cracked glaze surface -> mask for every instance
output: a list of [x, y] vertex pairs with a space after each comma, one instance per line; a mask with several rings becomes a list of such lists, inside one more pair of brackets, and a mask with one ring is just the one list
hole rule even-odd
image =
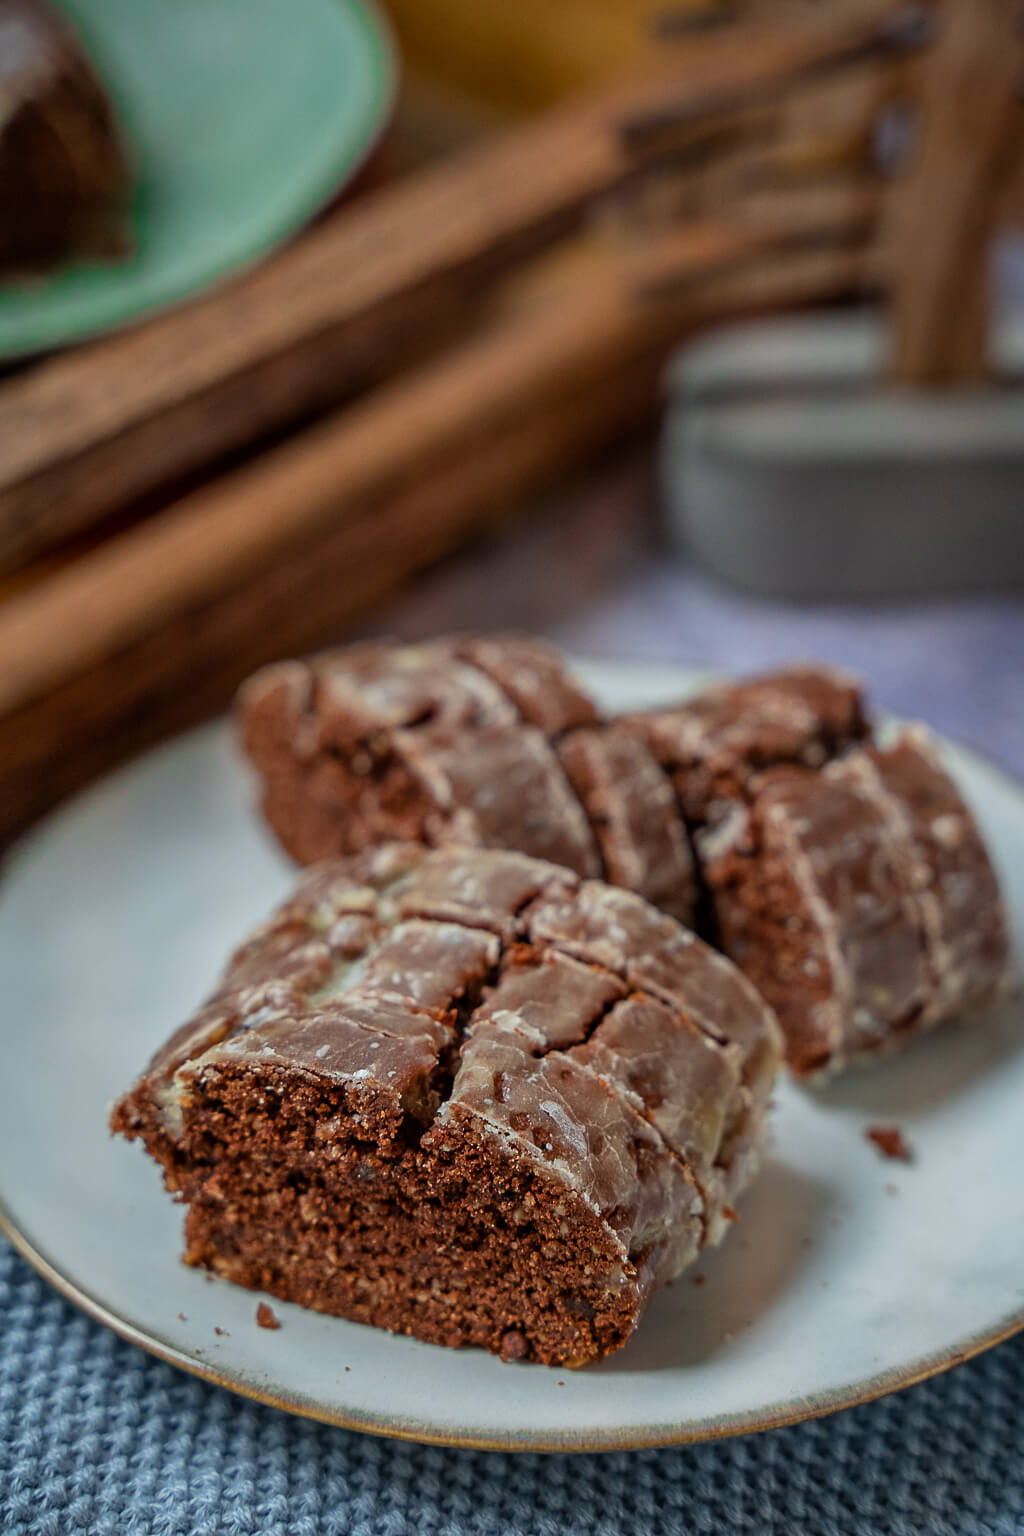
[[384, 1145], [413, 1120], [428, 1150], [462, 1116], [578, 1195], [616, 1233], [625, 1260], [657, 1252], [654, 1281], [667, 1280], [724, 1231], [721, 1209], [753, 1172], [759, 1130], [778, 1055], [777, 1031], [769, 1011], [735, 969], [684, 929], [634, 896], [515, 853], [394, 847], [316, 867], [303, 878], [296, 892], [235, 955], [211, 1001], [160, 1051], [124, 1106], [157, 1105], [165, 1135], [181, 1135], [182, 1110], [209, 1075], [229, 1065], [343, 1082], [355, 1112], [373, 1123]]

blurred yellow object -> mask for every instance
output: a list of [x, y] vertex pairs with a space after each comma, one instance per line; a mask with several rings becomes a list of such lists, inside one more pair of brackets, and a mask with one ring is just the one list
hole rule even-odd
[[[517, 0], [511, 6], [507, 0], [384, 0], [413, 76], [426, 75], [442, 82], [461, 95], [478, 98], [502, 113], [519, 114], [546, 107], [575, 89], [616, 76], [646, 61], [657, 47], [650, 23], [658, 8], [648, 0]], [[707, 11], [706, 0], [688, 0], [695, 11]]]
[[[658, 19], [667, 15], [675, 25], [671, 30], [685, 32], [688, 12], [695, 24], [715, 18], [768, 22], [805, 17], [820, 19], [822, 0], [660, 0], [497, 0], [381, 0], [393, 22], [409, 72], [417, 91], [425, 78], [450, 92], [454, 100], [474, 101], [485, 110], [509, 117], [548, 107], [574, 91], [634, 71], [665, 49], [657, 34]], [[863, 6], [863, 0], [827, 0], [832, 15], [848, 16]]]

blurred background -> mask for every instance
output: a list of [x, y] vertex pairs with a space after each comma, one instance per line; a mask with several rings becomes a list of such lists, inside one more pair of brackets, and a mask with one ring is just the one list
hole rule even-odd
[[752, 671], [792, 657], [829, 659], [863, 672], [882, 703], [966, 739], [1021, 774], [1024, 760], [1024, 24], [1011, 0], [682, 0], [668, 11], [637, 0], [390, 0], [379, 10], [365, 0], [179, 0], [0, 0], [0, 839], [6, 842], [64, 796], [134, 752], [225, 708], [245, 674], [269, 659], [361, 635], [516, 627], [542, 633], [580, 652]]

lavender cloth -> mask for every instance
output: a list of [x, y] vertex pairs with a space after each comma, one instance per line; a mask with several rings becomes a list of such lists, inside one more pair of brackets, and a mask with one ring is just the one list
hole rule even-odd
[[811, 658], [841, 665], [863, 676], [876, 703], [899, 716], [919, 719], [972, 747], [1024, 780], [1024, 600], [939, 601], [908, 607], [853, 609], [820, 605], [795, 609], [728, 592], [686, 568], [663, 567], [643, 560], [599, 615], [583, 613], [558, 627], [555, 637], [577, 653], [694, 663], [732, 673], [768, 668], [795, 658]]
[[[1024, 1337], [1010, 1342], [934, 1381], [826, 1420], [734, 1441], [659, 1451], [545, 1458], [416, 1447], [316, 1425], [233, 1397], [157, 1362], [80, 1315], [39, 1280], [0, 1239], [0, 1536], [342, 1536], [580, 1536], [798, 1533], [803, 1536], [1024, 1536]], [[879, 703], [961, 738], [1024, 778], [1024, 602], [932, 604], [911, 609], [789, 609], [727, 593], [658, 554], [643, 515], [642, 473], [629, 464], [525, 532], [504, 535], [436, 573], [374, 623], [373, 629], [413, 636], [450, 628], [519, 626], [544, 632], [579, 652], [751, 670], [794, 656], [819, 656], [862, 671]]]

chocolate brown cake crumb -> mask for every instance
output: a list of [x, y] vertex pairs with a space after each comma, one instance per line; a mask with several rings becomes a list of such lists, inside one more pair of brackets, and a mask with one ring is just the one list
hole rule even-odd
[[512, 852], [402, 845], [379, 849], [310, 869], [291, 898], [239, 949], [211, 1000], [170, 1040], [111, 1116], [116, 1131], [142, 1138], [187, 1206], [186, 1261], [286, 1300], [440, 1344], [480, 1346], [509, 1358], [579, 1366], [624, 1344], [651, 1294], [724, 1234], [733, 1200], [755, 1171], [764, 1113], [779, 1056], [778, 1027], [756, 991], [729, 962], [637, 896]]
[[499, 1354], [504, 1361], [512, 1361], [524, 1359], [528, 1351], [527, 1340], [519, 1330], [509, 1330], [502, 1336]]
[[258, 1306], [256, 1314], [256, 1321], [259, 1327], [270, 1330], [279, 1330], [281, 1325], [279, 1320], [273, 1310], [268, 1304], [261, 1302]]
[[908, 1163], [915, 1161], [913, 1151], [898, 1127], [890, 1126], [873, 1126], [866, 1129], [864, 1133], [866, 1139], [873, 1144], [886, 1159], [898, 1160]]

